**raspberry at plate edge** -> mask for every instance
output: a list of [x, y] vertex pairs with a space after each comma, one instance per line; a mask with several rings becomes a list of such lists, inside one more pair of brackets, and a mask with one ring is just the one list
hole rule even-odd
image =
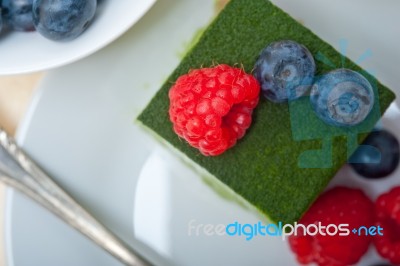
[[381, 256], [396, 265], [400, 265], [400, 186], [394, 188], [388, 192], [383, 194], [377, 199], [375, 204], [376, 220], [376, 225], [383, 228], [383, 235], [376, 235], [374, 238], [374, 242], [376, 249]]
[[368, 227], [372, 226], [374, 222], [373, 202], [360, 190], [346, 187], [335, 187], [322, 194], [309, 209], [302, 218], [299, 223], [306, 226], [321, 223], [323, 226], [347, 224], [348, 235], [328, 235], [324, 232], [325, 236], [319, 233], [315, 235], [304, 235], [302, 231], [297, 235], [290, 236], [289, 241], [291, 249], [296, 255], [298, 262], [302, 264], [306, 264], [315, 263], [320, 266], [344, 266], [356, 264], [367, 251], [372, 240], [371, 236], [363, 234], [359, 235], [353, 234], [350, 230], [363, 226]]
[[233, 67], [223, 64], [210, 68], [193, 69], [187, 74], [180, 76], [172, 87], [169, 92], [170, 105], [169, 114], [175, 133], [186, 140], [191, 146], [197, 148], [203, 155], [210, 156], [214, 156], [219, 155], [236, 144], [237, 140], [243, 137], [250, 126], [252, 121], [252, 115], [253, 109], [257, 106], [259, 99], [260, 86], [256, 79], [251, 75], [245, 73], [243, 69]]

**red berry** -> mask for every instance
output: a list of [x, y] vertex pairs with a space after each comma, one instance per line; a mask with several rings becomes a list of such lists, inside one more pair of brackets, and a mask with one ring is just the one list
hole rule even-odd
[[[352, 234], [351, 230], [364, 226], [369, 227], [373, 225], [374, 219], [373, 204], [367, 196], [360, 190], [342, 187], [336, 187], [322, 194], [305, 214], [302, 218], [299, 223], [307, 226], [311, 224], [326, 226], [333, 224], [338, 227], [341, 224], [348, 224], [348, 235], [343, 236], [339, 235], [340, 231], [335, 235], [328, 235], [327, 232], [322, 232], [326, 236], [323, 236], [320, 232], [314, 236], [303, 234], [303, 230], [299, 231], [297, 236], [293, 235], [289, 237], [289, 243], [292, 251], [296, 253], [297, 259], [301, 264], [315, 263], [319, 265], [329, 266], [340, 266], [351, 265], [357, 263], [367, 250], [372, 240], [370, 236]], [[329, 229], [331, 232], [335, 230]]]
[[244, 136], [246, 131], [251, 124], [253, 109], [257, 106], [259, 98], [260, 86], [253, 76], [245, 73], [241, 68], [234, 68], [227, 65], [219, 65], [212, 68], [195, 69], [184, 75], [179, 77], [169, 92], [170, 104], [169, 113], [175, 133], [186, 140], [190, 145], [200, 150], [201, 153], [207, 156], [215, 156], [220, 154], [235, 145], [236, 141]]
[[383, 235], [376, 235], [374, 238], [374, 243], [377, 250], [380, 255], [394, 264], [400, 264], [400, 187], [395, 187], [390, 191], [386, 193], [381, 195], [377, 200], [375, 204], [376, 218], [377, 220], [376, 225], [383, 228]]

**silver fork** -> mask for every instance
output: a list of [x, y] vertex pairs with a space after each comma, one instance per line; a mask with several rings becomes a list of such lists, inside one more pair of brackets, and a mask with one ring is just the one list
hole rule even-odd
[[32, 161], [6, 132], [0, 128], [0, 181], [17, 189], [38, 202], [52, 212], [57, 215], [67, 223], [86, 236], [98, 245], [125, 264], [133, 266], [142, 266], [151, 264], [136, 252], [132, 250], [92, 216], [71, 197], [64, 191], [42, 170]]

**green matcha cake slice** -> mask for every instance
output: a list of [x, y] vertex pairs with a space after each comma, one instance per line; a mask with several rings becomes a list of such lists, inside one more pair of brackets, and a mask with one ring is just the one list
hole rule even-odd
[[[307, 96], [293, 102], [277, 104], [261, 99], [253, 114], [253, 122], [246, 134], [235, 146], [219, 156], [209, 157], [201, 155], [199, 151], [177, 136], [173, 130], [169, 117], [169, 90], [178, 77], [187, 73], [191, 69], [222, 64], [242, 66], [247, 73], [251, 73], [259, 53], [267, 45], [278, 40], [292, 40], [302, 44], [308, 48], [315, 58], [323, 56], [338, 66], [342, 66], [343, 56], [332, 47], [267, 0], [232, 0], [207, 29], [194, 47], [192, 48], [138, 118], [143, 125], [161, 137], [198, 167], [207, 172], [217, 184], [221, 184], [241, 199], [253, 206], [272, 221], [290, 223], [298, 220], [345, 162], [357, 145], [375, 125], [394, 98], [394, 94], [346, 57], [345, 67], [358, 72], [365, 76], [374, 87], [376, 103], [373, 110], [364, 122], [357, 126], [349, 128], [341, 128], [327, 125], [316, 116], [311, 107]], [[334, 69], [330, 66], [316, 59], [317, 71], [316, 75], [321, 75]]]

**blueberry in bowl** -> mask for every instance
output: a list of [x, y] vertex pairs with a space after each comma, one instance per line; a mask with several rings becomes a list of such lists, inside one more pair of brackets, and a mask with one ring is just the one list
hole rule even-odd
[[74, 39], [84, 32], [94, 18], [97, 6], [97, 0], [33, 0], [33, 20], [36, 30], [46, 38], [57, 41], [68, 41]]
[[255, 65], [254, 75], [259, 82], [261, 86], [263, 94], [266, 98], [273, 102], [285, 102], [288, 100], [293, 100], [305, 95], [311, 85], [315, 73], [316, 67], [313, 57], [306, 47], [292, 40], [284, 40], [282, 41], [274, 42], [267, 46], [261, 53]]
[[[3, 28], [3, 19], [1, 15], [0, 16], [0, 34]], [[0, 15], [2, 13], [2, 9], [0, 6]]]
[[33, 22], [33, 18], [32, 9], [33, 0], [4, 0], [0, 2], [1, 2], [2, 12], [2, 16], [4, 17], [4, 21], [12, 30], [19, 31], [34, 31], [35, 29]]
[[367, 79], [359, 73], [348, 69], [338, 69], [329, 72], [316, 79], [311, 89], [310, 98], [311, 104], [317, 116], [326, 123], [335, 126], [354, 126], [363, 122], [372, 110], [375, 100], [373, 88]]

